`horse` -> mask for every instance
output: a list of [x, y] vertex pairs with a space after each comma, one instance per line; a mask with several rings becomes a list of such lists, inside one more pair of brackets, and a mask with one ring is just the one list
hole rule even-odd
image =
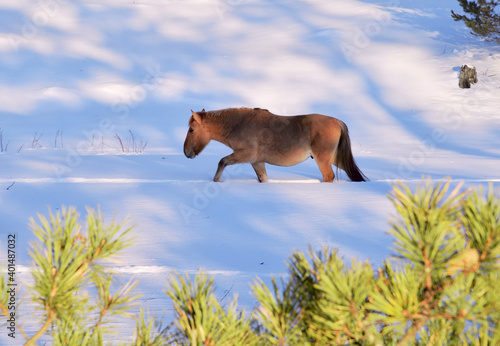
[[230, 108], [221, 110], [193, 112], [189, 120], [189, 127], [184, 144], [184, 153], [186, 157], [192, 159], [199, 155], [212, 139], [219, 142], [233, 149], [233, 153], [221, 159], [213, 179], [216, 183], [221, 181], [222, 174], [226, 166], [243, 163], [250, 163], [255, 171], [259, 182], [268, 182], [265, 163], [280, 166], [292, 166], [304, 161], [310, 157], [315, 160], [322, 174], [324, 182], [333, 182], [335, 178], [332, 164], [341, 169], [346, 172], [351, 181], [364, 181], [368, 180], [358, 167], [353, 157], [348, 129], [345, 123], [338, 119], [320, 114], [313, 114], [290, 116], [275, 115], [266, 109], [256, 108]]

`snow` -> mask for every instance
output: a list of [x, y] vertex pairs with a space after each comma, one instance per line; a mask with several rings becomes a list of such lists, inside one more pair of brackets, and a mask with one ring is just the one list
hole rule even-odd
[[[29, 284], [28, 244], [35, 240], [27, 225], [30, 217], [71, 204], [85, 215], [85, 206], [99, 207], [109, 219], [131, 217], [135, 242], [113, 266], [123, 282], [139, 278], [140, 304], [172, 319], [172, 307], [163, 290], [172, 271], [195, 273], [202, 268], [216, 277], [217, 294], [225, 300], [237, 291], [241, 305], [250, 311], [255, 304], [248, 285], [258, 276], [265, 280], [286, 271], [285, 259], [295, 249], [304, 250], [327, 245], [338, 248], [341, 254], [378, 265], [391, 253], [391, 238], [386, 234], [394, 211], [386, 195], [398, 179], [415, 187], [422, 176], [453, 177], [453, 185], [464, 179], [467, 186], [492, 183], [498, 191], [500, 179], [500, 81], [500, 48], [471, 36], [463, 24], [452, 21], [450, 10], [460, 11], [456, 0], [399, 2], [348, 0], [270, 1], [266, 0], [74, 1], [53, 0], [36, 3], [25, 1], [1, 1], [0, 6], [0, 228], [0, 249], [6, 249], [7, 234], [16, 232], [19, 279]], [[292, 167], [267, 167], [270, 183], [258, 184], [250, 164], [227, 168], [223, 183], [211, 182], [219, 159], [232, 151], [213, 141], [197, 159], [189, 160], [181, 154], [190, 111], [243, 106], [266, 108], [277, 114], [321, 113], [337, 117], [349, 125], [354, 157], [371, 182], [351, 184], [343, 173], [335, 184], [320, 183], [321, 175], [313, 159]], [[470, 89], [458, 89], [458, 72], [462, 64], [477, 66], [479, 82]], [[131, 132], [147, 145], [142, 154], [123, 153], [115, 135], [127, 141]], [[20, 320], [30, 331], [38, 321], [25, 309]], [[118, 338], [129, 340], [132, 331], [122, 329]], [[0, 333], [0, 343], [14, 344], [4, 333]]]

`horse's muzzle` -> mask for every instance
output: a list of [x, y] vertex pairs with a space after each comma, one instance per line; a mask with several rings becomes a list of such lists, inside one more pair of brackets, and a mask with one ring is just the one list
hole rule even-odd
[[196, 156], [194, 152], [187, 153], [184, 149], [184, 153], [186, 157], [190, 159], [194, 159]]

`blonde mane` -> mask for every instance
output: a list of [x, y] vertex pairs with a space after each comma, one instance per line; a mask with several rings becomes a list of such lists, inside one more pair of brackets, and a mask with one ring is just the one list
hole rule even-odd
[[[218, 117], [225, 116], [228, 114], [232, 114], [236, 113], [238, 114], [247, 113], [251, 113], [256, 111], [256, 109], [254, 109], [246, 107], [243, 107], [239, 108], [230, 108], [224, 109], [205, 112], [207, 116], [213, 118]], [[199, 112], [202, 113], [204, 112]]]
[[204, 111], [199, 112], [197, 113], [208, 121], [208, 123], [216, 125], [217, 124], [221, 125], [227, 129], [229, 129], [233, 127], [241, 122], [243, 118], [254, 116], [260, 108], [255, 109], [244, 107], [240, 108], [231, 108], [219, 110], [211, 111]]

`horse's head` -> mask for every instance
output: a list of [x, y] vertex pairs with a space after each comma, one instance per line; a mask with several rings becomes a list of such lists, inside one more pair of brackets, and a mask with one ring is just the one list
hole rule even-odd
[[197, 113], [192, 111], [192, 116], [189, 121], [189, 128], [184, 144], [184, 152], [185, 156], [192, 159], [196, 157], [206, 146], [210, 142], [211, 138], [210, 134], [208, 130], [204, 125], [204, 121], [205, 111]]

